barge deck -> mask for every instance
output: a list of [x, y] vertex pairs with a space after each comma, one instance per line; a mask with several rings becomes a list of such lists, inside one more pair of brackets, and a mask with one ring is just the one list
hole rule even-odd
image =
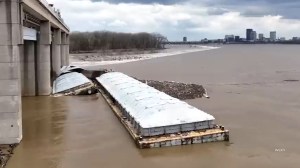
[[174, 134], [159, 135], [155, 136], [147, 137], [142, 137], [137, 134], [134, 130], [134, 128], [132, 124], [124, 117], [121, 111], [118, 106], [114, 103], [110, 96], [105, 93], [102, 89], [99, 89], [99, 91], [106, 101], [116, 116], [121, 122], [134, 140], [136, 144], [139, 148], [149, 148], [162, 147], [173, 146], [193, 144], [212, 142], [225, 141], [229, 141], [229, 131], [224, 129], [224, 128], [225, 127], [216, 125], [216, 127], [209, 129], [189, 131], [187, 132], [182, 132]]

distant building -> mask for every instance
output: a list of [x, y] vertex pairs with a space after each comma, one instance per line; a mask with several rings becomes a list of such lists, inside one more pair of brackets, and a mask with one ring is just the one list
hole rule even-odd
[[247, 41], [246, 38], [240, 38], [240, 41], [245, 42]]
[[260, 33], [258, 36], [260, 37], [258, 37], [259, 41], [263, 41], [264, 39], [264, 34]]
[[207, 40], [209, 39], [205, 38], [201, 40], [201, 42], [206, 43], [209, 41]]
[[300, 39], [300, 37], [294, 37], [293, 36], [292, 41], [299, 41]]
[[281, 41], [286, 41], [286, 38], [285, 37], [281, 37], [280, 40]]
[[271, 31], [270, 34], [270, 41], [276, 41], [276, 31]]
[[235, 42], [239, 42], [240, 40], [240, 36], [235, 36]]
[[266, 42], [270, 42], [270, 38], [264, 38], [265, 43]]
[[234, 35], [225, 35], [225, 41], [228, 42], [234, 42], [235, 38]]
[[246, 29], [246, 40], [249, 41], [251, 40], [251, 32], [254, 30], [252, 29]]
[[183, 42], [187, 42], [187, 37], [183, 37]]
[[257, 39], [257, 35], [256, 31], [252, 31], [250, 34], [250, 41], [256, 41]]

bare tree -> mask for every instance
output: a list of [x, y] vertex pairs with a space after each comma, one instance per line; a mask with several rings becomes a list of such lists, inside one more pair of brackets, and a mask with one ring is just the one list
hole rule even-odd
[[83, 52], [99, 50], [120, 49], [160, 49], [164, 48], [164, 44], [167, 40], [167, 38], [157, 33], [151, 33], [153, 34], [143, 32], [141, 33], [121, 33], [105, 31], [97, 31], [93, 32], [72, 32], [70, 35], [70, 52]]

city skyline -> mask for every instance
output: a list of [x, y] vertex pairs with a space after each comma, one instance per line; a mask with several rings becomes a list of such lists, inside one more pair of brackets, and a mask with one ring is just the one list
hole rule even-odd
[[206, 38], [194, 40], [188, 40], [188, 37], [186, 36], [183, 37], [183, 42], [195, 42], [200, 41], [215, 40], [224, 40], [224, 42], [267, 42], [286, 41], [294, 41], [299, 42], [300, 38], [300, 37], [294, 36], [291, 38], [287, 38], [282, 36], [278, 36], [277, 32], [276, 30], [272, 30], [270, 31], [266, 34], [259, 32], [255, 31], [255, 29], [253, 28], [247, 28], [244, 35], [240, 36], [232, 33], [233, 34], [228, 34], [224, 35], [224, 38], [220, 37], [221, 38], [212, 39]]
[[169, 0], [109, 0], [105, 1], [89, 0], [47, 0], [51, 3], [55, 3], [54, 7], [59, 8], [64, 19], [70, 27], [72, 31], [90, 31], [103, 30], [121, 32], [153, 32], [160, 33], [172, 40], [182, 40], [182, 36], [187, 36], [189, 40], [195, 40], [205, 38], [214, 39], [221, 38], [226, 34], [234, 34], [240, 36], [244, 36], [244, 30], [252, 26], [258, 32], [266, 34], [273, 29], [280, 33], [280, 36], [291, 38], [294, 36], [300, 36], [300, 17], [297, 12], [300, 7], [300, 2], [293, 0], [279, 1], [263, 0], [259, 1], [231, 0], [226, 1], [222, 0], [209, 1], [207, 0], [185, 0], [181, 1], [177, 0], [173, 1]]

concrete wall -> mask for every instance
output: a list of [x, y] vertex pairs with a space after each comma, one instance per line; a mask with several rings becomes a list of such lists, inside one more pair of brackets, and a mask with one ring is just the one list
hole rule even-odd
[[66, 46], [67, 37], [66, 33], [62, 32], [61, 35], [61, 66], [63, 66], [67, 65], [66, 56], [66, 52], [67, 52], [66, 48], [65, 44]]
[[51, 62], [50, 55], [51, 35], [51, 29], [49, 20], [44, 22], [40, 24], [40, 33], [38, 38], [37, 53], [37, 79], [38, 87], [37, 85], [38, 95], [49, 95], [51, 92]]
[[[37, 1], [29, 0], [16, 0], [0, 0], [0, 86], [0, 144], [8, 144], [19, 143], [22, 138], [22, 122], [21, 109], [22, 111], [21, 95], [27, 96], [42, 95], [49, 95], [51, 92], [51, 69], [57, 73], [63, 61], [64, 65], [68, 65], [68, 28], [54, 17], [48, 10]], [[24, 9], [33, 12], [30, 14], [43, 21], [40, 25], [40, 31], [38, 37], [37, 42], [27, 40], [23, 46], [23, 36], [22, 32], [23, 28]], [[51, 37], [51, 29], [55, 30], [54, 33], [53, 44]], [[52, 61], [51, 58], [51, 42], [52, 44]], [[63, 38], [64, 43], [60, 44]], [[53, 65], [51, 68], [51, 60]], [[63, 37], [59, 36], [63, 34]]]
[[36, 68], [35, 61], [35, 50], [36, 46], [34, 41], [24, 41], [24, 44], [22, 48], [24, 54], [20, 53], [21, 73], [21, 80], [22, 92], [22, 96], [35, 96], [36, 94], [36, 75], [35, 66]]
[[69, 35], [67, 33], [63, 32], [61, 34], [61, 65], [64, 66], [69, 65]]
[[[39, 15], [38, 18], [45, 18], [41, 20], [47, 20], [51, 22], [52, 25], [53, 23], [53, 27], [56, 27], [60, 29], [65, 32], [69, 32], [69, 29], [65, 23], [64, 23], [55, 16], [54, 16], [52, 12], [49, 11], [49, 7], [47, 7], [45, 3], [41, 4], [40, 1], [41, 0], [22, 0], [24, 8], [30, 8], [35, 13]], [[7, 0], [9, 1], [11, 0]], [[15, 1], [17, 0], [13, 0]]]
[[18, 143], [22, 138], [22, 131], [21, 108], [21, 104], [20, 63], [20, 53], [22, 42], [22, 24], [20, 16], [20, 11], [22, 11], [18, 0], [0, 0], [0, 73], [1, 71], [0, 80], [0, 144], [5, 144]]
[[69, 65], [69, 34], [66, 34], [65, 48], [66, 52], [65, 50], [65, 55], [66, 65]]
[[61, 67], [61, 30], [59, 29], [54, 29], [53, 32], [52, 49], [52, 68], [54, 75], [53, 73], [54, 77], [55, 75], [56, 77], [59, 72]]

